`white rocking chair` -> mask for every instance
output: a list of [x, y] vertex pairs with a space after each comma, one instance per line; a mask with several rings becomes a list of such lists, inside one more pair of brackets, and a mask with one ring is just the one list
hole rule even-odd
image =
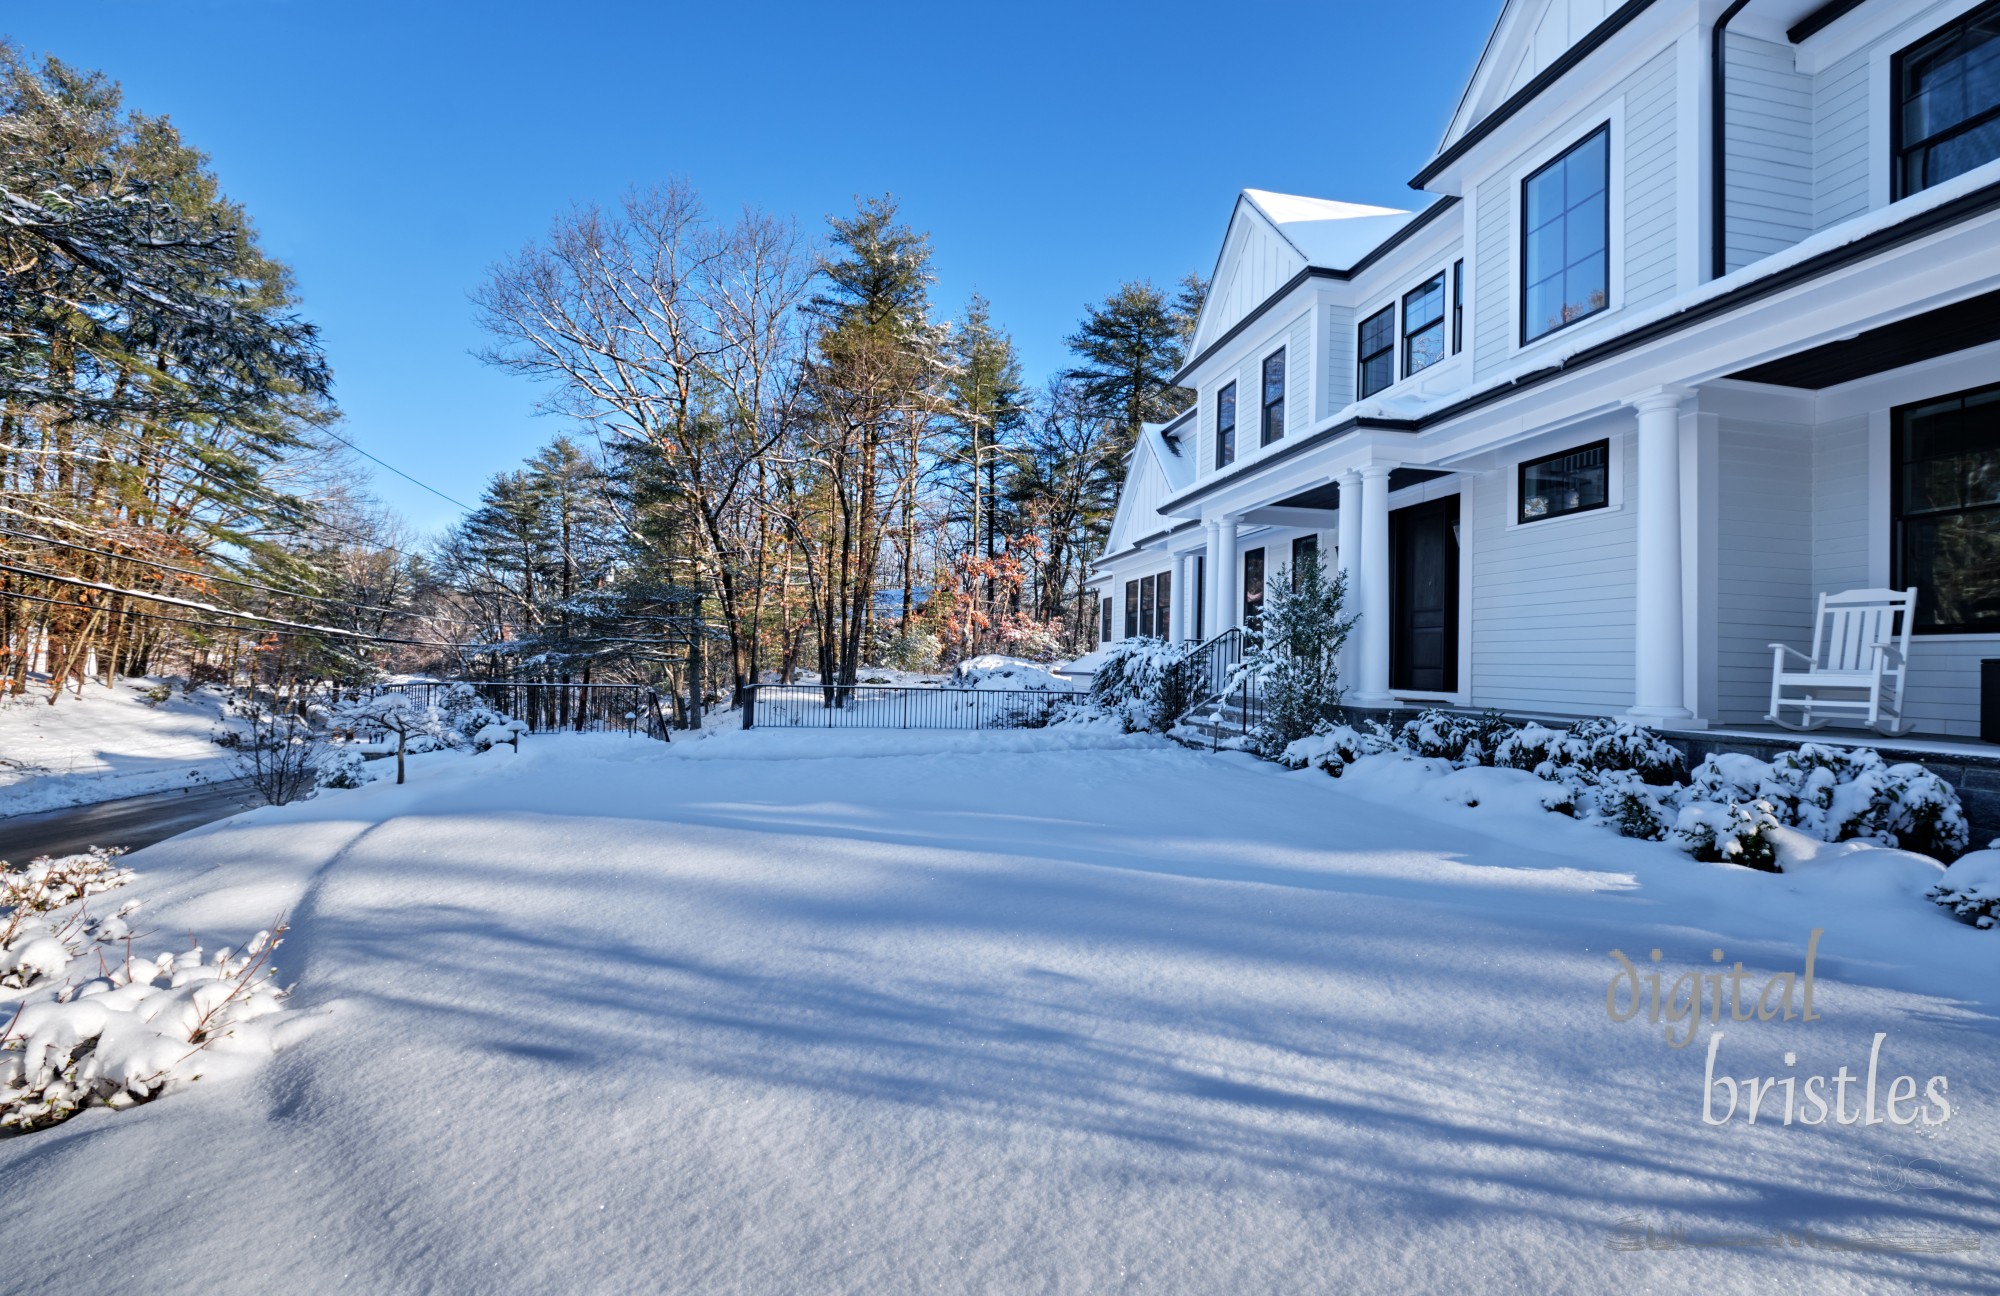
[[[1810, 656], [1775, 642], [1769, 721], [1789, 730], [1811, 731], [1839, 720], [1864, 723], [1889, 737], [1908, 733], [1914, 725], [1903, 718], [1905, 680], [1916, 596], [1911, 590], [1865, 589], [1820, 595]], [[1796, 723], [1783, 717], [1787, 707], [1798, 711]]]

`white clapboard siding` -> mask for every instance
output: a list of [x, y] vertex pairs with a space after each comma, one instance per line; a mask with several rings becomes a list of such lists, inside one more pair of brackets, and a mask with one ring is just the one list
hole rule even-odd
[[[1880, 560], [1887, 557], [1888, 536], [1870, 534], [1870, 491], [1888, 491], [1890, 483], [1869, 478], [1869, 419], [1865, 414], [1821, 425], [1813, 431], [1813, 535], [1810, 597], [1880, 584]], [[1982, 659], [2000, 657], [2000, 635], [1917, 635], [1913, 637], [1904, 714], [1924, 732], [1973, 737], [1978, 734], [1979, 664]]]
[[1804, 648], [1810, 643], [1814, 602], [1811, 586], [1813, 563], [1813, 506], [1811, 478], [1798, 469], [1810, 456], [1810, 428], [1802, 425], [1766, 424], [1725, 419], [1718, 424], [1717, 592], [1716, 672], [1718, 720], [1727, 723], [1755, 722], [1768, 711], [1773, 641]]
[[[1491, 488], [1475, 491], [1471, 511], [1470, 562], [1472, 625], [1470, 682], [1475, 705], [1580, 714], [1608, 714], [1632, 706], [1636, 555], [1635, 516], [1630, 507], [1509, 529], [1506, 465]], [[1626, 499], [1633, 498], [1635, 460], [1626, 431], [1610, 435], [1627, 438], [1623, 454]], [[1579, 432], [1579, 445], [1603, 434]]]
[[1322, 395], [1317, 417], [1327, 417], [1354, 401], [1357, 339], [1355, 334], [1356, 322], [1353, 309], [1345, 306], [1330, 306], [1325, 309], [1319, 390]]

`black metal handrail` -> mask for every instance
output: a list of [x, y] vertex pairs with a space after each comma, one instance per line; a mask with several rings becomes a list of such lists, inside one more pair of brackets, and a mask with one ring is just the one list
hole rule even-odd
[[1063, 706], [1083, 700], [1081, 694], [1054, 690], [953, 689], [922, 686], [786, 684], [760, 684], [746, 688], [741, 727], [889, 728], [908, 729], [1013, 729], [1046, 727]]

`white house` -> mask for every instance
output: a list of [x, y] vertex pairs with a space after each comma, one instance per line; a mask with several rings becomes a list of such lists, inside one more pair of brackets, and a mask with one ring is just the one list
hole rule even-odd
[[1810, 644], [1818, 594], [1863, 586], [1919, 590], [1904, 712], [1922, 734], [1976, 735], [1981, 658], [2000, 658], [2000, 0], [1735, 0], [1726, 7], [1678, 0], [1508, 0], [1442, 142], [1413, 178], [1413, 213], [1246, 189], [1233, 210], [1181, 383], [1197, 402], [1134, 449], [1111, 541], [1095, 572], [1105, 634], [1207, 638], [1242, 622], [1269, 576], [1311, 544], [1348, 572], [1360, 620], [1348, 667], [1349, 701], [1366, 706], [1441, 703], [1556, 715], [1627, 714], [1673, 728], [1761, 721], [1769, 707], [1773, 643]]

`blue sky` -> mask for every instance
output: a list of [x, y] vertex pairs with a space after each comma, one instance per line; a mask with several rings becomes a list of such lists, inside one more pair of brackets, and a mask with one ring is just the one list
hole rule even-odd
[[[320, 2], [316, 0], [17, 0], [0, 6], [0, 30], [25, 49], [112, 74], [134, 107], [171, 116], [256, 220], [268, 250], [295, 268], [307, 317], [322, 325], [351, 441], [462, 501], [565, 427], [533, 412], [536, 390], [472, 357], [481, 340], [465, 298], [491, 264], [537, 236], [566, 204], [612, 200], [628, 186], [683, 174], [723, 214], [753, 203], [819, 232], [858, 195], [894, 192], [909, 222], [933, 235], [940, 306], [954, 313], [973, 290], [986, 294], [1036, 380], [1065, 364], [1062, 337], [1118, 280], [1209, 271], [1236, 190], [1251, 187], [1409, 207], [1408, 179], [1429, 156], [1499, 7], [1499, 0], [1437, 0], [1424, 4], [816, 4]], [[425, 531], [449, 524], [455, 507], [379, 470], [374, 491]]]

